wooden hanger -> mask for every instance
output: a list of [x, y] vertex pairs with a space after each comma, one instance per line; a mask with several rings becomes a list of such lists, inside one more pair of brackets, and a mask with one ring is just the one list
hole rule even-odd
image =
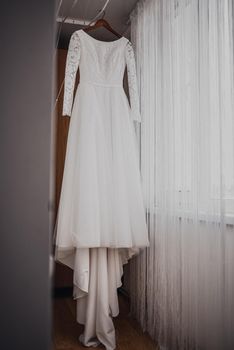
[[[120, 38], [123, 36], [121, 35], [114, 30], [107, 21], [103, 18], [102, 18], [98, 20], [97, 20], [94, 25], [89, 25], [89, 26], [84, 28], [83, 30], [87, 32], [98, 28], [103, 27], [105, 28], [113, 34], [119, 38]], [[105, 16], [105, 11], [104, 14]]]

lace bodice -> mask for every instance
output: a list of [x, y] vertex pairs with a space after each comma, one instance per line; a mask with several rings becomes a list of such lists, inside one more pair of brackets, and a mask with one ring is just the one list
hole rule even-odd
[[94, 39], [81, 29], [72, 34], [69, 45], [66, 63], [64, 89], [63, 115], [71, 116], [76, 75], [79, 65], [80, 73], [80, 83], [85, 82], [97, 85], [113, 87], [118, 86], [123, 86], [123, 78], [125, 67], [127, 67], [127, 72], [132, 119], [140, 122], [141, 120], [139, 109], [139, 100], [134, 53], [132, 45], [128, 39], [124, 37], [111, 42], [105, 42]]

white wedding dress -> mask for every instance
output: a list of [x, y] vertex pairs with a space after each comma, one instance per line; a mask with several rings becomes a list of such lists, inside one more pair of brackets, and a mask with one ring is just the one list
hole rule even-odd
[[[55, 248], [55, 259], [74, 270], [74, 296], [77, 300], [77, 321], [85, 325], [84, 333], [80, 337], [80, 341], [87, 346], [95, 346], [100, 342], [109, 350], [115, 349], [115, 332], [111, 316], [117, 316], [119, 311], [118, 306], [117, 289], [121, 284], [123, 265], [135, 254], [139, 253], [140, 248], [149, 245], [138, 160], [136, 136], [133, 121], [140, 121], [139, 105], [134, 54], [131, 43], [124, 37], [111, 42], [105, 42], [94, 39], [82, 30], [75, 31], [70, 40], [66, 64], [64, 92], [63, 115], [71, 116], [60, 200], [54, 234]], [[130, 106], [123, 88], [123, 79], [125, 67], [127, 68], [130, 102]], [[80, 80], [73, 103], [74, 84], [78, 67], [80, 71]]]

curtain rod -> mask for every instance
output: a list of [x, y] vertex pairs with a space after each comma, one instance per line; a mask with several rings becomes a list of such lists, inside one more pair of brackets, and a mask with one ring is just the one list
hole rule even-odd
[[85, 25], [89, 25], [93, 20], [86, 20], [77, 18], [67, 17], [64, 21], [64, 18], [62, 17], [58, 17], [57, 20], [57, 22], [61, 22], [69, 24]]
[[[73, 24], [88, 25], [95, 21], [95, 20], [99, 18], [99, 17], [105, 10], [110, 0], [106, 0], [105, 4], [104, 5], [98, 12], [96, 16], [90, 20], [86, 20], [77, 18], [72, 18], [68, 16], [64, 17], [57, 16], [57, 22], [64, 23]], [[71, 9], [74, 8], [78, 0], [74, 0]], [[58, 13], [60, 9], [63, 1], [64, 0], [60, 0], [60, 3], [58, 9]]]

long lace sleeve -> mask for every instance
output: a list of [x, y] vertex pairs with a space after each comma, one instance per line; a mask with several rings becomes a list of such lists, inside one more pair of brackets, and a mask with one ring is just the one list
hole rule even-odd
[[137, 80], [136, 69], [135, 58], [133, 48], [131, 42], [128, 42], [125, 49], [125, 57], [127, 69], [127, 73], [129, 90], [130, 103], [131, 107], [131, 111], [132, 119], [136, 121], [141, 122], [141, 118], [139, 104], [139, 100], [138, 89]]
[[64, 88], [64, 93], [63, 108], [62, 115], [65, 116], [63, 115], [71, 116], [72, 107], [74, 90], [75, 80], [80, 58], [80, 41], [79, 36], [77, 32], [74, 32], [71, 37], [69, 44], [67, 56], [66, 61], [65, 75]]

